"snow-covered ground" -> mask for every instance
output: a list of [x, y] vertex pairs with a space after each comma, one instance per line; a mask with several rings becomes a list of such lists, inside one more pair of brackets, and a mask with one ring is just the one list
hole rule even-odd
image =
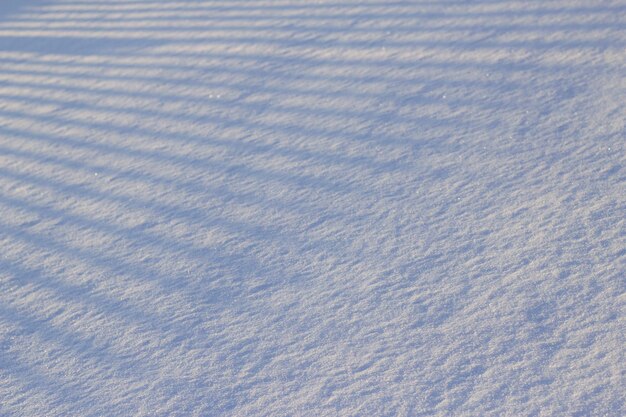
[[333, 0], [5, 0], [0, 3], [0, 416], [625, 416], [626, 365], [626, 3], [622, 0], [435, 1]]

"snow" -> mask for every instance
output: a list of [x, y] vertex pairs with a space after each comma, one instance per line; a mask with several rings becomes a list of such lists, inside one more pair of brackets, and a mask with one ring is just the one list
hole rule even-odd
[[474, 1], [134, 0], [11, 0], [0, 3], [0, 416], [625, 416], [626, 160], [626, 3], [621, 0]]

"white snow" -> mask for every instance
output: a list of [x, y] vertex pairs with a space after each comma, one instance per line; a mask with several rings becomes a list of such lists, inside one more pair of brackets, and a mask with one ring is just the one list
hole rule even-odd
[[295, 0], [11, 0], [0, 3], [0, 416], [625, 416], [626, 208], [626, 3], [622, 0], [471, 1]]

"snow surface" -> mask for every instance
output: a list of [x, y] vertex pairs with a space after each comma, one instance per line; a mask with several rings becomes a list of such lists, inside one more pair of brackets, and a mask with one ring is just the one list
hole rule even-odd
[[625, 416], [626, 211], [626, 2], [594, 0], [461, 1], [149, 0], [4, 0], [0, 5], [0, 416]]

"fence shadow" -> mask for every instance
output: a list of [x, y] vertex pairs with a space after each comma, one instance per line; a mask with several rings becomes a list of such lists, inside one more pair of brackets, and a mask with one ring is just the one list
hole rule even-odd
[[[353, 351], [366, 348], [372, 336], [358, 326], [330, 325], [315, 317], [343, 316], [361, 291], [379, 302], [362, 314], [384, 314], [387, 287], [379, 285], [381, 276], [401, 295], [412, 286], [435, 295], [430, 303], [412, 303], [411, 335], [445, 325], [463, 310], [462, 296], [469, 290], [459, 285], [456, 299], [432, 290], [459, 267], [442, 261], [441, 241], [455, 236], [435, 219], [459, 212], [458, 200], [429, 201], [429, 194], [448, 187], [451, 195], [464, 195], [463, 187], [484, 173], [457, 163], [462, 157], [478, 158], [476, 149], [504, 158], [528, 145], [542, 115], [529, 110], [538, 103], [556, 107], [580, 93], [566, 82], [577, 68], [597, 65], [586, 53], [623, 48], [623, 6], [561, 7], [533, 0], [525, 10], [507, 2], [364, 2], [345, 4], [276, 4], [260, 1], [124, 1], [96, 2], [67, 0], [2, 3], [0, 18], [0, 378], [10, 382], [8, 411], [79, 413], [90, 403], [99, 414], [144, 413], [164, 398], [171, 399], [162, 413], [186, 411], [209, 415], [259, 412], [258, 381], [288, 380], [283, 409], [307, 384], [276, 369], [276, 355], [290, 357], [282, 369], [303, 368], [326, 389], [314, 400], [338, 409], [341, 401], [332, 391], [360, 379], [366, 386], [376, 379], [368, 370], [390, 366], [383, 357], [331, 376], [328, 365], [298, 354], [330, 334], [347, 334]], [[479, 364], [458, 375], [444, 375], [441, 384], [425, 392], [423, 404], [431, 411], [443, 408], [442, 386], [458, 388], [468, 403], [488, 364]], [[481, 247], [457, 243], [451, 258], [466, 259]], [[419, 219], [410, 209], [415, 202], [430, 210], [431, 219]], [[312, 290], [329, 295], [324, 306], [307, 299]], [[518, 142], [492, 142], [495, 127]], [[527, 95], [531, 82], [543, 83], [542, 94]], [[466, 183], [448, 184], [447, 179], [463, 171]], [[424, 223], [438, 232], [420, 238]], [[572, 126], [541, 134], [560, 135]], [[433, 367], [424, 359], [413, 366]]]

